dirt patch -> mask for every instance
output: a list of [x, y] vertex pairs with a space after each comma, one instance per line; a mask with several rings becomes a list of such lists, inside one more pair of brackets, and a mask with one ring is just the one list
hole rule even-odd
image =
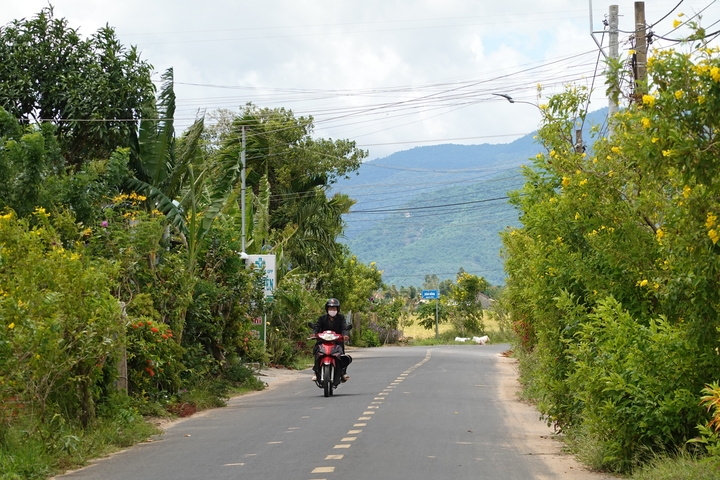
[[577, 460], [570, 454], [563, 451], [563, 444], [551, 427], [548, 427], [534, 406], [520, 400], [518, 394], [520, 387], [518, 381], [517, 360], [500, 355], [498, 359], [498, 365], [501, 371], [500, 398], [505, 410], [504, 419], [516, 448], [522, 453], [530, 456], [543, 467], [542, 470], [551, 472], [548, 476], [543, 475], [536, 477], [540, 479], [587, 480], [614, 480], [620, 478], [605, 474], [591, 471]]

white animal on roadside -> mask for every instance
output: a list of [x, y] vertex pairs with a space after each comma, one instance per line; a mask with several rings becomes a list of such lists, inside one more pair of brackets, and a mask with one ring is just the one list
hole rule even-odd
[[483, 345], [489, 341], [489, 338], [486, 334], [485, 336], [479, 337], [476, 336], [472, 338], [473, 341], [478, 344]]

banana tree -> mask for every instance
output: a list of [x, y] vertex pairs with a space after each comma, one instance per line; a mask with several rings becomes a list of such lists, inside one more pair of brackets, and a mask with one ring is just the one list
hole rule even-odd
[[[185, 291], [193, 291], [196, 280], [197, 257], [200, 246], [215, 220], [222, 212], [232, 191], [227, 183], [214, 181], [211, 169], [202, 154], [201, 143], [204, 126], [204, 118], [198, 118], [180, 140], [176, 142], [174, 128], [175, 95], [173, 89], [173, 72], [171, 68], [162, 75], [164, 81], [156, 109], [149, 105], [146, 111], [152, 119], [142, 121], [138, 135], [133, 143], [132, 167], [135, 176], [128, 180], [128, 187], [146, 196], [151, 204], [166, 216], [169, 228], [174, 228], [187, 250], [186, 262]], [[171, 324], [177, 339], [181, 341], [186, 306]]]

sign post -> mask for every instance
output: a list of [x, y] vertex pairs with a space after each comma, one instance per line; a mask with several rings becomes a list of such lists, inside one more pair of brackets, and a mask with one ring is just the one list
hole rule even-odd
[[435, 338], [438, 339], [439, 337], [439, 296], [440, 298], [439, 290], [422, 290], [422, 299], [436, 299], [435, 310], [435, 324], [436, 334]]
[[[264, 278], [264, 294], [266, 302], [272, 302], [276, 281], [276, 255], [248, 255], [246, 262], [247, 266], [252, 269], [264, 270], [263, 280]], [[267, 318], [264, 313], [262, 321], [262, 334], [264, 346], [266, 346], [267, 340]]]

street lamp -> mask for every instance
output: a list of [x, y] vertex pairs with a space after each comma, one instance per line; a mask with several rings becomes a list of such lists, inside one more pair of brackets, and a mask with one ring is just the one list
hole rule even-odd
[[[570, 143], [573, 149], [578, 153], [582, 153], [586, 150], [582, 138], [582, 129], [576, 129], [576, 139], [574, 143], [570, 138]], [[525, 101], [520, 101], [513, 99], [510, 95], [506, 94], [498, 93], [491, 94], [497, 96], [507, 99], [509, 103], [522, 103], [531, 105], [538, 109], [541, 113], [545, 114], [542, 108], [536, 104], [531, 102]]]
[[537, 108], [542, 112], [542, 110], [537, 104], [530, 102], [526, 101], [522, 101], [513, 99], [510, 95], [498, 93], [494, 93], [491, 95], [499, 96], [506, 99], [509, 103], [522, 103], [531, 105]]

